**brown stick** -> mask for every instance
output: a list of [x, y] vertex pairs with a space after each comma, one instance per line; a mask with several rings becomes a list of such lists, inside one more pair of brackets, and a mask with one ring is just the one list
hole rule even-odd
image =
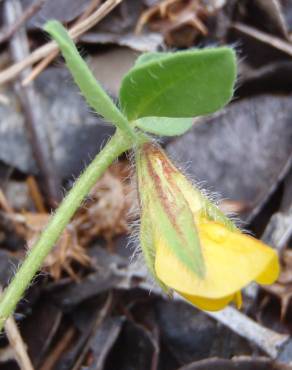
[[59, 52], [58, 50], [54, 50], [46, 57], [35, 66], [35, 67], [27, 77], [25, 77], [21, 83], [22, 86], [26, 86], [30, 84], [49, 64], [58, 56]]
[[[59, 50], [58, 50], [51, 52], [49, 55], [36, 65], [36, 66], [26, 78], [22, 81], [22, 86], [26, 86], [38, 76], [59, 54]], [[75, 24], [79, 23], [87, 18], [96, 8], [100, 3], [101, 0], [92, 0], [88, 7], [87, 8], [81, 16], [80, 16]]]
[[[24, 342], [19, 331], [16, 323], [13, 317], [12, 316], [7, 319], [7, 320], [5, 324], [5, 332], [7, 336], [10, 345], [13, 350], [13, 354], [15, 359], [21, 370], [34, 370], [33, 366], [27, 352], [25, 343]], [[0, 296], [2, 293], [2, 287], [0, 287]]]
[[[4, 209], [5, 215], [13, 216], [14, 214], [14, 210], [9, 203], [3, 192], [1, 188], [0, 189], [0, 208]], [[11, 232], [15, 232], [19, 235], [21, 236], [23, 233], [22, 227], [12, 218], [11, 218], [6, 226], [7, 226], [7, 229], [9, 229], [11, 225]], [[7, 221], [9, 220], [4, 220]]]
[[68, 329], [63, 336], [47, 359], [43, 365], [42, 364], [41, 370], [49, 370], [54, 368], [54, 366], [60, 357], [63, 352], [64, 354], [64, 352], [72, 341], [76, 333], [76, 331], [73, 327]]
[[292, 56], [292, 45], [288, 42], [281, 39], [277, 37], [269, 35], [269, 34], [258, 30], [252, 27], [246, 25], [239, 22], [234, 22], [231, 26], [235, 29], [262, 42], [271, 46], [287, 54], [288, 55]]
[[36, 208], [37, 212], [42, 213], [46, 213], [47, 211], [38, 185], [36, 180], [34, 176], [28, 176], [27, 180], [27, 184], [29, 192]]
[[[42, 111], [33, 85], [24, 87], [17, 83], [15, 87], [23, 109], [25, 117], [25, 122], [29, 140], [31, 145], [33, 156], [38, 167], [43, 186], [42, 187], [43, 193], [47, 195], [48, 204], [53, 208], [57, 205], [61, 198], [61, 188], [50, 151], [50, 146], [46, 139], [46, 134], [44, 131], [44, 125], [40, 125], [40, 122], [44, 114]], [[26, 33], [24, 29], [19, 29], [10, 41], [10, 47], [12, 56], [15, 61], [23, 60], [29, 54], [29, 48]], [[20, 0], [5, 0], [4, 7], [5, 18], [8, 24], [14, 24], [22, 12]], [[24, 77], [29, 71], [27, 70], [22, 73]]]
[[[58, 49], [58, 45], [54, 42], [50, 42], [32, 52], [30, 55], [23, 60], [9, 67], [0, 73], [0, 85], [7, 82], [12, 80], [21, 72], [26, 68], [39, 61], [53, 51]], [[99, 7], [99, 8], [86, 19], [77, 25], [72, 27], [69, 32], [70, 36], [75, 40], [79, 36], [83, 34], [92, 27], [98, 22], [102, 19], [113, 9], [124, 0], [108, 0]]]
[[5, 331], [9, 341], [10, 345], [13, 349], [14, 350], [15, 358], [21, 370], [32, 370], [34, 369], [26, 350], [26, 347], [21, 336], [19, 332], [16, 324], [13, 318], [14, 317], [9, 317], [6, 322], [5, 325]]
[[14, 34], [14, 33], [18, 31], [21, 26], [36, 13], [40, 10], [43, 5], [47, 0], [38, 0], [32, 4], [26, 9], [24, 11], [20, 17], [16, 20], [14, 24], [12, 24], [8, 27], [5, 27], [6, 29], [0, 33], [0, 43], [2, 43], [6, 41], [11, 38]]

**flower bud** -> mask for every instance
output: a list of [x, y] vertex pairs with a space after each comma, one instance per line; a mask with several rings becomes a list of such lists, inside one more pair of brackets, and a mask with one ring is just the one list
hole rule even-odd
[[279, 264], [276, 252], [265, 244], [250, 236], [244, 234], [205, 196], [195, 187], [186, 178], [172, 163], [158, 145], [147, 143], [137, 149], [136, 155], [138, 184], [141, 208], [141, 218], [140, 241], [146, 263], [151, 273], [161, 286], [167, 291], [175, 291], [199, 308], [207, 310], [217, 310], [222, 308], [232, 301], [241, 306], [241, 295], [240, 290], [246, 285], [254, 280], [262, 284], [271, 284], [277, 279], [279, 272]]

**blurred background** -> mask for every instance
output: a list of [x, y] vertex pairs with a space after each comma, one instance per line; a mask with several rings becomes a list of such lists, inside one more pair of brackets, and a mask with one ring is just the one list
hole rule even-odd
[[[49, 39], [41, 28], [48, 19], [57, 19], [70, 29], [81, 29], [77, 38], [79, 49], [97, 78], [116, 102], [122, 77], [142, 52], [175, 50], [231, 44], [237, 52], [239, 74], [234, 99], [228, 106], [214, 115], [197, 119], [192, 129], [183, 136], [159, 140], [170, 156], [193, 180], [219, 199], [219, 205], [224, 212], [235, 214], [242, 227], [278, 250], [281, 256], [282, 272], [278, 282], [266, 288], [249, 287], [244, 293], [244, 304], [241, 313], [232, 308], [211, 316], [177, 299], [169, 300], [149, 281], [145, 269], [130, 262], [137, 240], [129, 244], [131, 226], [137, 219], [137, 198], [132, 164], [126, 155], [113, 165], [96, 185], [47, 259], [44, 267], [17, 308], [13, 323], [0, 338], [0, 369], [82, 370], [248, 370], [291, 369], [292, 295], [292, 168], [292, 0], [1, 0], [0, 8], [0, 286], [5, 287], [28, 249], [46, 224], [51, 213], [83, 169], [103, 146], [113, 132], [113, 128], [87, 107], [64, 64], [61, 57], [47, 46]], [[89, 19], [95, 24], [89, 28]]]

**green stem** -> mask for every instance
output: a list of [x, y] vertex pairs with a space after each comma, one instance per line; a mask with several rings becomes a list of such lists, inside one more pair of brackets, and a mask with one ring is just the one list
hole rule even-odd
[[101, 152], [95, 158], [76, 182], [57, 210], [38, 240], [28, 254], [26, 258], [10, 284], [1, 297], [0, 306], [0, 331], [2, 328], [7, 318], [12, 314], [15, 309], [17, 304], [22, 297], [37, 271], [39, 270], [43, 262], [55, 244], [57, 240], [76, 211], [84, 198], [109, 166], [120, 154], [127, 150], [132, 146], [132, 142], [118, 130]]
[[106, 121], [113, 123], [119, 128], [128, 134], [133, 140], [137, 140], [137, 135], [126, 118], [113, 102], [109, 96], [95, 78], [85, 62], [78, 52], [76, 46], [66, 30], [60, 22], [54, 20], [46, 22], [45, 29], [55, 40], [59, 46], [65, 59], [67, 65], [76, 83], [79, 87], [87, 102], [95, 111], [103, 116]]

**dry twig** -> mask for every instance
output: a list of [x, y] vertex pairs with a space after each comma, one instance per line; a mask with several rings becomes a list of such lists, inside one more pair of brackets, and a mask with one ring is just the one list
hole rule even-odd
[[5, 215], [12, 216], [10, 219], [10, 217], [6, 218], [5, 216], [6, 220], [4, 221], [8, 221], [8, 224], [11, 225], [11, 229], [19, 235], [21, 235], [23, 230], [19, 223], [13, 219], [14, 211], [10, 204], [9, 203], [2, 190], [0, 188], [0, 208], [4, 209]]
[[277, 249], [281, 253], [286, 246], [292, 235], [292, 204], [286, 212], [278, 212], [273, 215], [269, 223], [266, 228], [262, 238], [264, 242], [265, 242]]
[[[275, 359], [279, 357], [288, 344], [290, 345], [291, 339], [289, 335], [284, 334], [280, 334], [262, 326], [234, 308], [228, 305], [224, 310], [216, 312], [206, 312], [209, 316], [215, 319], [226, 326], [230, 329], [237, 334], [255, 344], [265, 352], [266, 354]], [[291, 358], [289, 362], [292, 360]]]
[[34, 369], [31, 362], [26, 350], [26, 347], [21, 336], [19, 332], [16, 324], [13, 318], [9, 317], [6, 322], [5, 327], [5, 331], [8, 338], [10, 344], [13, 349], [15, 354], [15, 358], [21, 370], [32, 370]]
[[[10, 345], [13, 350], [15, 360], [16, 360], [21, 370], [32, 370], [34, 369], [30, 359], [27, 353], [26, 346], [20, 334], [17, 326], [13, 317], [9, 317], [6, 322], [5, 325], [5, 332], [7, 336]], [[2, 288], [0, 288], [0, 294], [2, 294]]]
[[31, 197], [33, 201], [37, 211], [41, 213], [45, 213], [47, 210], [44, 203], [43, 198], [40, 191], [36, 180], [34, 176], [28, 176], [27, 180], [26, 180], [29, 192]]
[[54, 368], [54, 366], [60, 357], [65, 351], [74, 338], [75, 334], [76, 334], [76, 330], [72, 327], [67, 330], [61, 339], [57, 344], [57, 345], [54, 349], [53, 354], [52, 352], [46, 361], [41, 368], [41, 370], [49, 370]]
[[22, 14], [14, 23], [7, 27], [0, 33], [0, 43], [2, 43], [10, 39], [19, 29], [22, 25], [36, 13], [40, 10], [43, 5], [47, 0], [38, 0], [32, 4], [27, 9], [26, 8]]
[[290, 56], [292, 56], [292, 46], [290, 43], [279, 38], [258, 30], [254, 28], [243, 24], [239, 22], [236, 22], [232, 24], [233, 28], [243, 33], [275, 48], [289, 55]]
[[[26, 78], [22, 81], [22, 85], [25, 86], [32, 82], [59, 54], [59, 50], [52, 51], [49, 55], [36, 65], [36, 66]], [[78, 19], [76, 23], [73, 24], [75, 25], [85, 20], [97, 7], [99, 5], [101, 0], [92, 0], [88, 7], [87, 8], [84, 12]]]
[[[209, 316], [226, 326], [238, 335], [253, 343], [270, 357], [274, 359], [277, 359], [285, 363], [292, 363], [292, 338], [288, 335], [278, 333], [261, 325], [233, 307], [228, 306], [223, 310], [216, 312], [204, 312]], [[133, 263], [126, 267], [119, 268], [119, 267], [111, 264], [112, 276], [118, 276], [119, 278], [112, 288], [123, 289], [130, 289], [134, 286], [146, 290], [161, 296], [161, 290], [159, 287], [147, 282], [147, 271], [140, 266]], [[187, 304], [191, 304], [175, 293], [173, 298], [178, 301], [182, 301]], [[137, 278], [140, 281], [137, 285]]]
[[[33, 86], [22, 87], [19, 83], [15, 85], [25, 116], [25, 125], [35, 161], [37, 164], [43, 184], [42, 190], [46, 194], [48, 194], [48, 202], [51, 207], [55, 207], [61, 199], [61, 189], [51, 153], [49, 144], [46, 139], [47, 135], [44, 131], [44, 126], [39, 124], [43, 117], [43, 113]], [[24, 29], [19, 29], [10, 41], [10, 48], [13, 59], [18, 62], [24, 59], [29, 53], [29, 47], [26, 32]], [[22, 12], [22, 7], [19, 0], [9, 0], [4, 3], [4, 11], [7, 24], [14, 24]], [[26, 70], [23, 73], [23, 77], [30, 71]]]
[[[27, 57], [21, 61], [9, 67], [0, 73], [0, 84], [2, 84], [12, 80], [22, 71], [26, 68], [39, 61], [55, 50], [58, 50], [58, 45], [54, 42], [50, 42], [45, 45], [37, 49], [33, 52]], [[106, 16], [113, 9], [124, 0], [108, 0], [101, 5], [98, 9], [87, 18], [85, 20], [74, 26], [69, 30], [69, 33], [73, 40], [74, 40], [94, 26], [98, 22]]]

